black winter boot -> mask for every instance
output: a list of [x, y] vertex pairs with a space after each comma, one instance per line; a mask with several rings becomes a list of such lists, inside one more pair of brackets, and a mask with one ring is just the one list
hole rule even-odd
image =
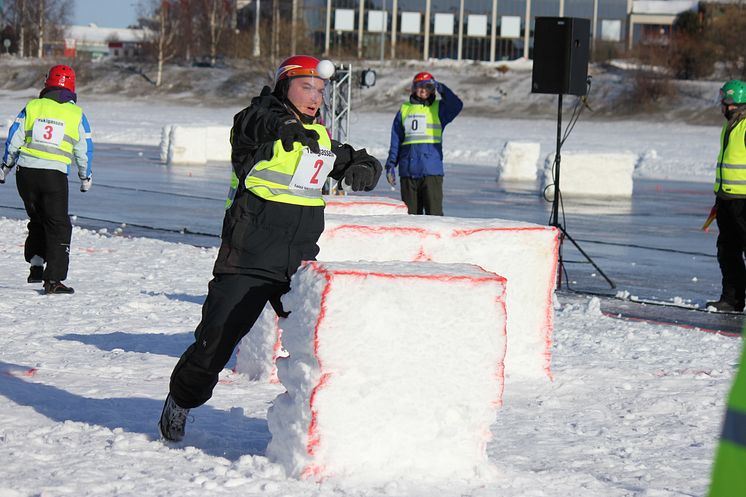
[[744, 309], [744, 303], [733, 303], [725, 300], [721, 297], [719, 301], [711, 301], [706, 303], [706, 309], [714, 308], [716, 312], [742, 312]]
[[44, 269], [43, 266], [31, 265], [30, 268], [30, 272], [26, 282], [31, 283], [38, 283], [43, 281], [43, 273]]
[[45, 294], [74, 294], [74, 289], [65, 285], [61, 282], [57, 281], [45, 281], [43, 286]]

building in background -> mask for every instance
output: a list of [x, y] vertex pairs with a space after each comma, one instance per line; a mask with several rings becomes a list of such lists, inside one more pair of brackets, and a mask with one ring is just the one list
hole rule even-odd
[[144, 35], [144, 31], [140, 29], [100, 27], [94, 24], [84, 25], [70, 25], [65, 28], [65, 35], [63, 55], [67, 57], [74, 57], [95, 60], [105, 57], [120, 59], [140, 57]]
[[615, 44], [622, 50], [638, 43], [658, 42], [669, 34], [676, 15], [687, 10], [698, 10], [698, 0], [290, 0], [279, 2], [281, 6], [275, 8], [274, 0], [237, 0], [241, 28], [253, 29], [258, 11], [262, 22], [271, 23], [281, 34], [283, 48], [295, 37], [309, 39], [315, 50], [337, 58], [342, 57], [401, 59], [444, 59], [495, 61], [531, 56], [534, 20], [538, 16], [583, 17], [591, 20], [592, 47], [600, 43]]

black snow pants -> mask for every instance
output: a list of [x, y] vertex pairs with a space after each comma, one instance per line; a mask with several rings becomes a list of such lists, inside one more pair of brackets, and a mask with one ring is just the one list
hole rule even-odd
[[744, 264], [744, 255], [746, 251], [746, 199], [725, 199], [717, 198], [717, 221], [719, 232], [717, 240], [717, 258], [720, 266], [722, 277], [722, 292], [721, 299], [733, 304], [737, 308], [743, 307], [746, 294], [746, 268]]
[[202, 309], [202, 319], [195, 332], [195, 341], [183, 354], [172, 372], [170, 384], [170, 394], [178, 405], [185, 408], [196, 408], [209, 400], [218, 381], [218, 376], [230, 359], [233, 351], [240, 341], [250, 330], [259, 317], [266, 303], [273, 297], [278, 296], [287, 290], [287, 283], [270, 280], [255, 276], [238, 274], [215, 275], [208, 285], [208, 295]]
[[423, 214], [443, 216], [443, 176], [427, 176], [420, 178], [400, 177], [401, 189], [401, 197], [408, 208], [408, 214], [419, 215]]
[[29, 217], [28, 232], [24, 250], [25, 259], [28, 263], [36, 254], [47, 262], [43, 277], [44, 281], [63, 281], [67, 278], [72, 227], [68, 212], [68, 179], [65, 173], [54, 170], [17, 167], [16, 177], [17, 188]]

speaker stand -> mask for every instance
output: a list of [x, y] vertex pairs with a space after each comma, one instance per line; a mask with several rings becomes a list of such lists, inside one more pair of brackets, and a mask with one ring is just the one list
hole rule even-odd
[[569, 240], [583, 256], [598, 272], [607, 282], [612, 289], [617, 287], [612, 280], [606, 275], [592, 259], [569, 234], [559, 219], [560, 183], [561, 150], [562, 140], [562, 104], [563, 96], [561, 92], [558, 96], [557, 128], [556, 147], [556, 151], [553, 174], [554, 192], [552, 203], [552, 210], [550, 218], [549, 225], [560, 229], [560, 243], [558, 252], [559, 256], [558, 261], [557, 288], [562, 288], [562, 275], [564, 268], [564, 263], [562, 253], [562, 247], [565, 239]]

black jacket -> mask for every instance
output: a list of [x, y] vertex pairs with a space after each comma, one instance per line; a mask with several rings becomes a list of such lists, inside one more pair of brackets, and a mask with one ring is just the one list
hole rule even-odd
[[[232, 153], [232, 166], [240, 183], [231, 206], [226, 212], [223, 223], [221, 247], [213, 270], [213, 274], [248, 274], [286, 283], [304, 260], [314, 260], [319, 251], [317, 242], [324, 228], [323, 206], [302, 206], [264, 200], [245, 189], [243, 181], [255, 163], [272, 158], [274, 142], [279, 139], [278, 130], [281, 124], [292, 115], [282, 102], [272, 95], [269, 88], [265, 87], [259, 96], [254, 98], [249, 106], [235, 115], [231, 133]], [[332, 140], [332, 150], [337, 156], [330, 176], [337, 180], [342, 178], [347, 167], [370, 156], [363, 149], [356, 151], [349, 145]]]

